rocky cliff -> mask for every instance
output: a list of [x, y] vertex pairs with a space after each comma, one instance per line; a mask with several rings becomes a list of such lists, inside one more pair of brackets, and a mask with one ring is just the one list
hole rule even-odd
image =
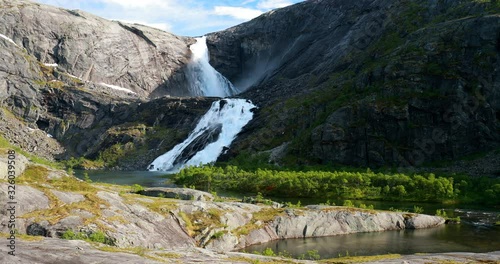
[[188, 95], [183, 69], [190, 56], [188, 45], [194, 42], [193, 38], [181, 37], [156, 29], [136, 24], [128, 24], [115, 21], [109, 21], [79, 10], [67, 10], [22, 0], [1, 0], [0, 5], [0, 33], [13, 40], [20, 48], [24, 48], [27, 54], [32, 56], [42, 63], [57, 64], [58, 68], [82, 80], [124, 87], [144, 96], [179, 95]]
[[[500, 135], [499, 50], [500, 8], [497, 1], [442, 1], [410, 0], [388, 1], [381, 0], [343, 1], [314, 0], [269, 12], [251, 21], [223, 31], [210, 34], [208, 40], [214, 66], [242, 88], [248, 89], [243, 95], [263, 106], [248, 129], [235, 145], [233, 156], [249, 149], [255, 152], [273, 149], [279, 146], [286, 148], [279, 163], [292, 164], [345, 164], [359, 166], [419, 166], [429, 162], [457, 159], [465, 155], [499, 148]], [[493, 175], [499, 171], [488, 171]]]
[[71, 157], [84, 157], [99, 161], [89, 167], [104, 166], [126, 169], [144, 169], [153, 159], [167, 151], [184, 138], [195, 125], [199, 117], [208, 109], [214, 99], [169, 97], [172, 95], [188, 95], [184, 69], [190, 55], [188, 45], [194, 41], [190, 38], [180, 37], [148, 27], [105, 20], [84, 12], [67, 10], [25, 1], [0, 1], [0, 102], [0, 130], [4, 138], [28, 152], [50, 159], [67, 159]]

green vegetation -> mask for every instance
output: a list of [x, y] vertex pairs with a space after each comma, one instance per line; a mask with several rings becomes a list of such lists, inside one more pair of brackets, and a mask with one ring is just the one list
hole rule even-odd
[[[16, 238], [20, 239], [24, 241], [40, 241], [44, 239], [44, 237], [42, 236], [33, 236], [24, 234], [20, 234], [16, 232]], [[10, 233], [6, 233], [0, 232], [0, 237], [3, 238], [7, 238], [11, 235]]]
[[144, 187], [138, 184], [135, 184], [131, 186], [133, 194], [134, 193], [138, 193], [142, 191], [144, 191]]
[[434, 215], [442, 217], [446, 220], [449, 221], [458, 222], [456, 223], [460, 222], [460, 217], [458, 217], [458, 216], [454, 218], [448, 217], [448, 216], [444, 209], [438, 209], [437, 211], [436, 209], [436, 214]]
[[320, 260], [319, 262], [322, 263], [333, 263], [337, 264], [342, 263], [360, 263], [373, 262], [382, 260], [393, 259], [397, 259], [401, 258], [401, 255], [397, 254], [385, 254], [387, 255], [366, 256], [349, 256], [331, 259]]
[[334, 199], [350, 199], [404, 201], [451, 202], [500, 204], [500, 180], [489, 178], [472, 178], [454, 175], [447, 177], [438, 177], [431, 173], [422, 175], [416, 174], [409, 175], [401, 173], [376, 173], [368, 169], [364, 172], [334, 171], [292, 171], [261, 169], [250, 171], [242, 170], [235, 166], [216, 167], [212, 166], [186, 168], [174, 176], [175, 183], [181, 185], [194, 185], [198, 189], [206, 189], [209, 185], [211, 189], [259, 193], [263, 195], [274, 197], [299, 197]]
[[114, 245], [114, 244], [113, 240], [107, 237], [106, 234], [100, 231], [92, 232], [86, 233], [88, 232], [79, 232], [75, 233], [74, 231], [70, 230], [66, 230], [61, 236], [62, 239], [73, 240], [83, 240], [92, 242], [96, 242], [110, 245]]
[[[291, 254], [285, 250], [286, 251], [280, 252], [274, 252], [271, 248], [267, 248], [261, 252], [257, 251], [251, 253], [255, 254], [272, 257], [292, 258]], [[309, 250], [305, 253], [297, 257], [297, 259], [306, 260], [318, 260], [322, 257], [319, 255], [317, 250]]]
[[[47, 221], [51, 224], [55, 224], [60, 220], [72, 214], [73, 210], [79, 210], [91, 213], [93, 216], [86, 219], [83, 224], [95, 224], [103, 230], [107, 228], [99, 220], [103, 218], [101, 209], [110, 206], [107, 202], [101, 199], [97, 195], [97, 189], [95, 186], [83, 181], [78, 180], [77, 178], [64, 175], [57, 175], [57, 172], [51, 171], [45, 167], [37, 165], [32, 165], [27, 167], [23, 174], [19, 178], [18, 183], [28, 185], [40, 190], [48, 197], [50, 205], [48, 209], [36, 210], [18, 217], [26, 219], [33, 218], [36, 222]], [[74, 192], [83, 195], [85, 199], [81, 201], [68, 204], [61, 201], [53, 192], [54, 190]]]
[[420, 214], [424, 212], [424, 209], [423, 208], [418, 206], [414, 206], [414, 210], [413, 208], [414, 213]]

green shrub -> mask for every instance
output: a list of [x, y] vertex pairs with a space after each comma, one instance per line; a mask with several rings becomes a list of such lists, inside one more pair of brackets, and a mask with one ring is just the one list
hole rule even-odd
[[138, 184], [135, 184], [131, 186], [132, 190], [132, 192], [137, 193], [142, 192], [140, 191], [144, 191], [144, 187]]
[[420, 214], [424, 212], [424, 209], [421, 207], [415, 205], [413, 208], [414, 213]]

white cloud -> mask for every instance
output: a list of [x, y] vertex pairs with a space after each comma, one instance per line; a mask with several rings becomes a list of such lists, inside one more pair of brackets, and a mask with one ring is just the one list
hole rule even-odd
[[246, 0], [242, 2], [241, 5], [245, 5], [258, 1], [256, 0]]
[[175, 33], [181, 35], [197, 36], [211, 32], [224, 29], [254, 18], [260, 15], [264, 12], [278, 7], [282, 7], [302, 0], [36, 0], [34, 1], [71, 9], [80, 9], [105, 18], [115, 20], [146, 25]]
[[122, 6], [126, 8], [148, 8], [152, 7], [167, 8], [172, 7], [172, 5], [176, 4], [175, 1], [169, 0], [99, 0], [104, 3], [115, 4]]
[[257, 6], [260, 9], [272, 9], [285, 7], [293, 4], [292, 2], [285, 0], [263, 0], [258, 3]]
[[263, 12], [259, 10], [248, 8], [239, 7], [223, 6], [215, 6], [214, 9], [214, 14], [219, 15], [225, 16], [229, 16], [242, 20], [249, 20], [254, 18], [262, 14]]

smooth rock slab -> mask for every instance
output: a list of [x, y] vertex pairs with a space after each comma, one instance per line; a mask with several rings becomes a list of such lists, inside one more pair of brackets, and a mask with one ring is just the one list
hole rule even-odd
[[85, 200], [85, 198], [83, 195], [75, 193], [64, 192], [56, 190], [51, 190], [52, 192], [58, 199], [67, 204], [75, 203], [80, 202]]
[[191, 189], [187, 188], [170, 188], [156, 187], [154, 188], [147, 188], [144, 190], [139, 192], [139, 194], [148, 196], [159, 197], [161, 196], [165, 198], [172, 198], [184, 200], [207, 201], [213, 201], [214, 198], [212, 194], [205, 192]]

